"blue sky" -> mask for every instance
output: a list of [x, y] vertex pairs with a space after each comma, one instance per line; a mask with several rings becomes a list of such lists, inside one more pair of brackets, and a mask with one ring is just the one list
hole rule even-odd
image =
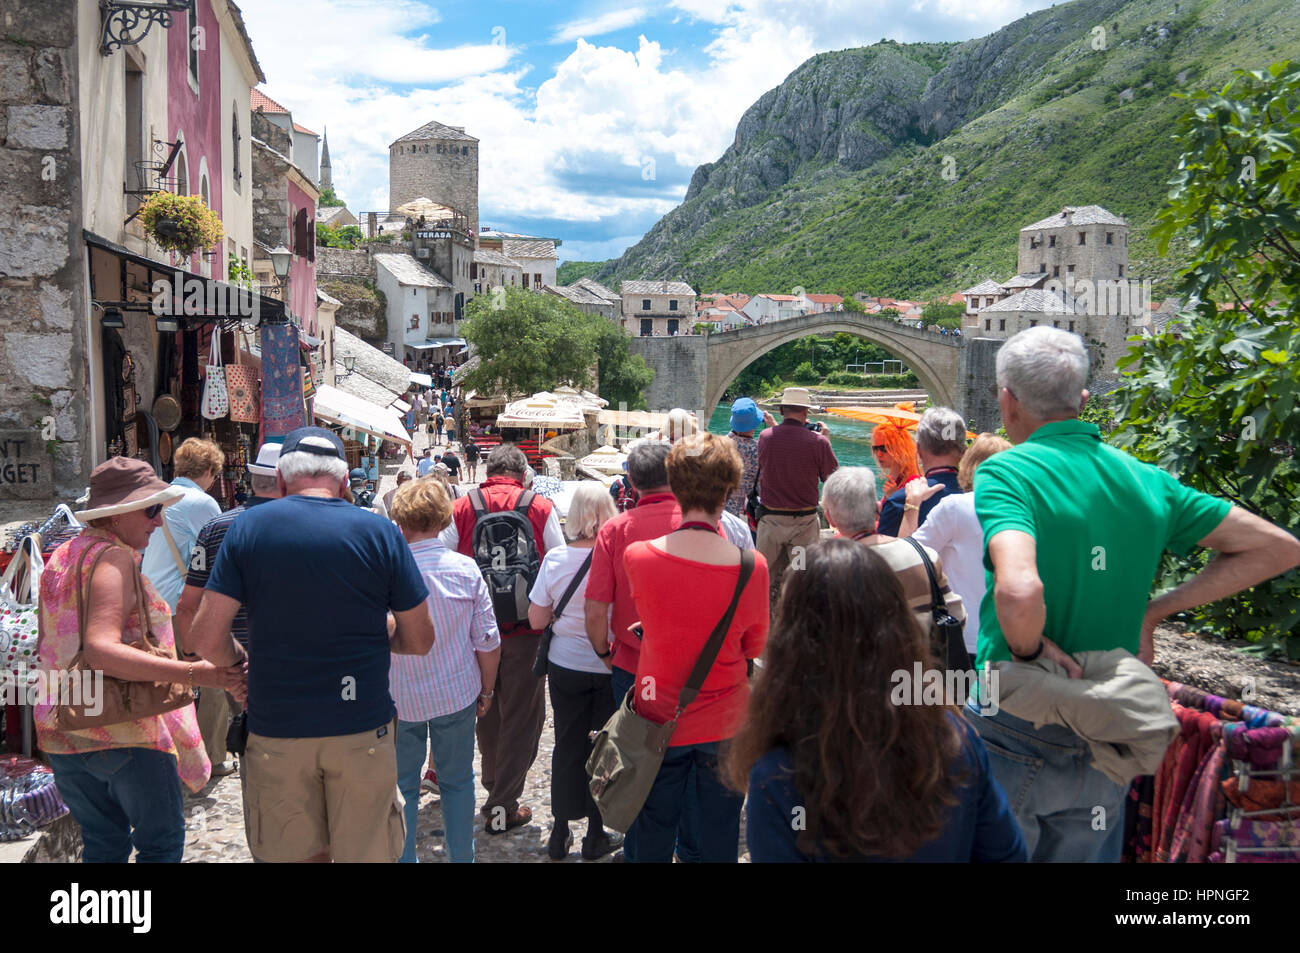
[[272, 98], [291, 109], [296, 121], [318, 132], [328, 127], [335, 186], [354, 212], [387, 209], [387, 145], [431, 119], [464, 128], [480, 140], [480, 223], [497, 228], [559, 238], [561, 260], [602, 259], [618, 255], [682, 200], [694, 168], [718, 158], [733, 140], [736, 123], [747, 107], [816, 52], [866, 45], [887, 37], [901, 42], [963, 40], [985, 35], [1031, 11], [1051, 5], [1050, 0], [647, 0], [454, 0], [241, 0], [242, 9]]

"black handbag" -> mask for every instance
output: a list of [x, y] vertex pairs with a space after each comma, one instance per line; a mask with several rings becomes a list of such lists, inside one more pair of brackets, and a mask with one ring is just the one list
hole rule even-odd
[[761, 520], [763, 513], [763, 509], [759, 500], [759, 484], [761, 476], [761, 468], [756, 472], [754, 482], [748, 494], [744, 507], [744, 511], [751, 516], [756, 524]]
[[948, 612], [946, 603], [939, 589], [934, 568], [924, 546], [911, 537], [905, 537], [906, 541], [914, 547], [924, 563], [931, 589], [931, 610], [937, 639], [936, 656], [948, 671], [970, 671], [974, 666], [964, 643], [964, 625]]
[[242, 710], [232, 718], [226, 737], [226, 747], [228, 752], [242, 757], [245, 753], [249, 731], [248, 727], [246, 710]]
[[532, 667], [532, 671], [535, 677], [542, 678], [547, 674], [548, 666], [549, 647], [554, 636], [553, 626], [563, 613], [573, 595], [589, 569], [594, 553], [594, 548], [588, 554], [555, 608], [553, 620], [544, 629]]

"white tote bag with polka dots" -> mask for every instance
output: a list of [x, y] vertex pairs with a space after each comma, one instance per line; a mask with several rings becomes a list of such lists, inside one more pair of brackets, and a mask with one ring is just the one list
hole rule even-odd
[[201, 413], [204, 418], [214, 420], [226, 417], [230, 410], [225, 372], [221, 356], [220, 328], [214, 328], [208, 362], [205, 368], [205, 383], [201, 403]]
[[[40, 580], [44, 565], [39, 537], [30, 535], [24, 538], [0, 581], [0, 671], [12, 673], [16, 684], [22, 685], [21, 676], [36, 669], [38, 638], [38, 610]], [[19, 577], [25, 568], [27, 580], [20, 586]]]

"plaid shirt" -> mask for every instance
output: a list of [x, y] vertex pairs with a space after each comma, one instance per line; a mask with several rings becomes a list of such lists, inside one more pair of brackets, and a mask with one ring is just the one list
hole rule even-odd
[[474, 560], [449, 549], [437, 538], [411, 543], [411, 552], [430, 593], [426, 602], [435, 630], [435, 643], [425, 656], [391, 655], [390, 688], [399, 721], [420, 722], [462, 711], [475, 701], [483, 688], [476, 653], [493, 651], [501, 644], [488, 589]]

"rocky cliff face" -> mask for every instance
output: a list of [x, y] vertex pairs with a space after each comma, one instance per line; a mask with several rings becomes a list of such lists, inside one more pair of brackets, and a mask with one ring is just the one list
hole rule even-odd
[[[1028, 15], [991, 35], [961, 44], [900, 44], [890, 41], [864, 48], [817, 54], [750, 107], [739, 122], [734, 142], [717, 161], [700, 166], [694, 174], [682, 205], [659, 221], [641, 241], [601, 270], [598, 279], [680, 277], [690, 258], [683, 245], [690, 236], [733, 211], [762, 204], [797, 177], [843, 176], [862, 170], [910, 145], [929, 146], [1033, 85], [1048, 60], [1110, 18], [1132, 0], [1086, 0]], [[781, 218], [779, 209], [765, 224]]]

